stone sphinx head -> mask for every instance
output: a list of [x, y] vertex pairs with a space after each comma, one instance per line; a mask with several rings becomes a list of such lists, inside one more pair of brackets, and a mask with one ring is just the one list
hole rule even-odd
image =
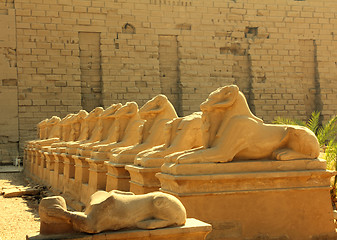
[[206, 101], [204, 102], [200, 105], [200, 109], [204, 112], [209, 111], [216, 109], [220, 109], [227, 108], [233, 105], [235, 101], [236, 101], [239, 94], [239, 88], [235, 85], [231, 85], [220, 88], [219, 88], [210, 94]]
[[155, 116], [165, 111], [171, 111], [173, 110], [175, 112], [173, 105], [170, 103], [168, 99], [165, 95], [159, 94], [150, 100], [141, 107], [139, 111], [141, 118], [145, 119], [150, 116]]
[[97, 107], [95, 108], [91, 111], [90, 112], [86, 118], [87, 121], [96, 120], [97, 120], [97, 117], [103, 113], [104, 109], [101, 107]]
[[53, 118], [50, 118], [47, 124], [48, 132], [48, 137], [46, 138], [59, 138], [61, 134], [60, 129], [61, 131], [61, 128], [59, 124], [61, 120], [59, 117], [55, 116], [51, 117]]
[[78, 113], [78, 117], [79, 119], [83, 119], [88, 116], [88, 112], [85, 110], [80, 110]]
[[48, 137], [46, 131], [47, 124], [49, 120], [50, 119], [45, 119], [43, 120], [37, 124], [38, 134], [38, 135], [40, 139], [44, 139]]
[[133, 116], [138, 113], [138, 106], [136, 102], [128, 102], [123, 106], [117, 111], [116, 110], [115, 117], [117, 118], [126, 117], [128, 118]]
[[50, 126], [52, 126], [58, 124], [61, 120], [58, 116], [54, 116], [48, 120], [47, 124]]
[[115, 118], [115, 114], [122, 106], [122, 104], [120, 103], [116, 103], [118, 104], [113, 104], [110, 106], [105, 110], [101, 113], [100, 117], [104, 119], [108, 119]]

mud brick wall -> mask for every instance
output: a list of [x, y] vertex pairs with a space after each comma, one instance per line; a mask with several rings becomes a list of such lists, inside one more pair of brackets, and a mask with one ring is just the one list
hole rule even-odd
[[305, 119], [315, 110], [321, 111], [326, 120], [337, 113], [336, 63], [337, 31], [337, 2], [333, 0], [192, 0], [19, 0], [1, 5], [0, 18], [14, 14], [17, 46], [3, 46], [16, 54], [16, 60], [5, 60], [13, 63], [6, 69], [15, 68], [13, 62], [17, 62], [17, 76], [3, 78], [1, 88], [17, 89], [17, 105], [14, 98], [10, 101], [18, 108], [19, 131], [21, 147], [25, 140], [36, 138], [35, 125], [42, 119], [56, 115], [63, 117], [68, 113], [100, 105], [106, 107], [113, 103], [135, 100], [141, 105], [156, 94], [164, 92], [170, 99], [181, 116], [198, 110], [201, 102], [217, 87], [236, 83], [245, 94], [251, 108], [256, 115], [270, 122], [277, 116]]

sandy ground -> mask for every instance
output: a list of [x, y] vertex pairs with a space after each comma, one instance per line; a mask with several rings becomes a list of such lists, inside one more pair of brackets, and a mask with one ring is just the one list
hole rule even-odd
[[[39, 229], [38, 202], [35, 200], [27, 200], [20, 197], [8, 198], [4, 198], [1, 194], [0, 199], [0, 240], [19, 240], [26, 239], [26, 235], [36, 233], [40, 230]], [[0, 173], [0, 190], [4, 187], [23, 186], [27, 186], [23, 173]]]

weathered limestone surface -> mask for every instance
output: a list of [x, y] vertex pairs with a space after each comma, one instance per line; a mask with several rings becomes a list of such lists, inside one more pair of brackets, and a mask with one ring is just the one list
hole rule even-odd
[[60, 229], [52, 225], [53, 221], [60, 222], [71, 226], [70, 232], [99, 233], [103, 231], [112, 230], [117, 230], [127, 228], [152, 229], [168, 227], [169, 226], [181, 226], [185, 224], [186, 220], [186, 212], [184, 207], [176, 198], [171, 195], [159, 192], [155, 192], [142, 195], [135, 195], [130, 192], [123, 192], [114, 190], [110, 192], [98, 191], [91, 196], [89, 204], [87, 205], [85, 213], [79, 212], [71, 212], [67, 210], [64, 199], [60, 196], [48, 197], [41, 200], [39, 211], [41, 219], [41, 234], [65, 233], [70, 230], [62, 228]]
[[83, 124], [88, 114], [85, 110], [80, 110], [78, 113], [70, 115], [65, 117], [65, 119], [61, 121], [62, 131], [61, 129], [62, 133], [61, 141], [56, 143], [51, 143], [51, 148], [53, 148], [53, 150], [48, 150], [56, 152], [60, 151], [60, 148], [67, 146], [68, 141], [69, 142], [77, 141], [81, 133], [81, 124]]
[[137, 155], [133, 164], [145, 167], [160, 167], [164, 162], [164, 157], [172, 153], [178, 152], [189, 149], [197, 148], [202, 146], [202, 137], [201, 124], [202, 126], [201, 113], [197, 112], [192, 114], [185, 117], [177, 118], [167, 123], [163, 132], [165, 139], [166, 139], [165, 144], [148, 149], [141, 152]]
[[[137, 144], [141, 141], [142, 128], [145, 122], [140, 117], [137, 103], [133, 102], [128, 102], [123, 106], [116, 111], [114, 115], [115, 119], [114, 123], [113, 130], [110, 134], [114, 136], [111, 142], [105, 143], [100, 143], [92, 148], [90, 157], [85, 159], [90, 166], [89, 171], [88, 194], [92, 194], [99, 189], [103, 190], [107, 189], [108, 190], [116, 189], [123, 190], [129, 190], [128, 187], [119, 187], [121, 186], [110, 187], [110, 174], [111, 170], [106, 166], [104, 164], [105, 161], [109, 160], [110, 156], [110, 151], [114, 149], [114, 150], [128, 146], [131, 146]], [[109, 140], [113, 137], [109, 135]], [[86, 198], [85, 196], [82, 198]]]
[[28, 187], [20, 187], [22, 188], [18, 188], [4, 189], [2, 192], [4, 198], [19, 197], [23, 195], [35, 195], [39, 193], [41, 191], [38, 189], [36, 189]]
[[335, 229], [330, 198], [330, 178], [335, 174], [326, 170], [326, 162], [318, 159], [319, 151], [319, 144], [314, 134], [306, 128], [289, 126], [268, 125], [252, 114], [243, 95], [236, 86], [226, 86], [211, 93], [208, 98], [201, 106], [203, 123], [202, 128], [203, 147], [171, 154], [165, 157], [165, 162], [157, 176], [161, 183], [161, 191], [170, 193], [178, 197], [186, 207], [189, 215], [211, 223], [214, 227], [214, 231], [209, 235], [210, 239], [244, 239], [257, 238], [260, 234], [280, 238], [287, 237], [291, 239], [308, 239], [315, 236], [333, 233]]
[[101, 107], [97, 107], [91, 111], [86, 117], [84, 123], [84, 127], [83, 131], [81, 128], [82, 133], [78, 140], [73, 142], [70, 142], [66, 144], [67, 149], [67, 153], [73, 155], [71, 154], [76, 154], [77, 152], [78, 147], [82, 144], [91, 143], [95, 141], [95, 140], [99, 138], [100, 130], [100, 128], [98, 124], [99, 119], [99, 115], [105, 110]]
[[60, 124], [61, 120], [59, 117], [55, 116], [54, 116], [50, 118], [46, 124], [46, 135], [48, 136], [43, 139], [32, 141], [33, 145], [34, 146], [39, 147], [43, 146], [47, 146], [54, 142], [59, 141], [61, 136], [61, 129]]
[[279, 125], [266, 124], [260, 119], [251, 113], [245, 98], [243, 94], [236, 85], [230, 85], [218, 89], [210, 94], [207, 100], [200, 105], [203, 115], [203, 149], [192, 150], [178, 153], [174, 153], [166, 158], [168, 162], [185, 163], [229, 162], [235, 159], [239, 160], [248, 159], [264, 159], [291, 160], [305, 158], [314, 159], [318, 157], [320, 152], [320, 147], [317, 139], [313, 132], [306, 128], [301, 126]]
[[118, 139], [118, 135], [116, 131], [116, 123], [114, 114], [122, 107], [122, 104], [118, 103], [119, 104], [114, 104], [112, 105], [108, 108], [103, 111], [98, 117], [98, 131], [96, 141], [85, 143], [80, 145], [79, 149], [77, 151], [77, 155], [86, 157], [90, 157], [92, 152], [93, 148], [94, 147], [101, 144], [104, 144], [104, 141], [109, 143], [114, 142]]
[[25, 157], [24, 162], [26, 171], [34, 178], [37, 177], [37, 179], [41, 176], [40, 172], [41, 166], [41, 162], [43, 155], [41, 152], [42, 147], [50, 146], [52, 143], [60, 141], [61, 132], [60, 123], [61, 119], [57, 116], [53, 116], [53, 117], [49, 119], [44, 123], [46, 124], [45, 129], [45, 135], [44, 139], [41, 139], [29, 141], [25, 151]]
[[101, 129], [100, 118], [101, 114], [103, 114], [105, 110], [101, 107], [97, 107], [93, 109], [86, 118], [86, 119], [88, 126], [88, 134], [90, 134], [83, 142], [79, 142], [71, 143], [71, 146], [74, 147], [78, 147], [83, 144], [90, 143], [94, 142], [99, 140], [101, 136]]
[[144, 120], [140, 117], [137, 103], [133, 102], [128, 102], [117, 111], [114, 116], [116, 117], [114, 131], [110, 133], [113, 140], [106, 143], [101, 143], [93, 147], [94, 152], [91, 154], [91, 158], [98, 160], [109, 160], [110, 156], [110, 151], [117, 148], [131, 146], [138, 144], [141, 140], [142, 128], [144, 124]]
[[135, 156], [140, 152], [149, 148], [163, 144], [165, 140], [165, 136], [162, 134], [166, 123], [171, 120], [177, 117], [177, 115], [173, 106], [169, 101], [166, 96], [162, 95], [158, 95], [147, 102], [140, 110], [140, 115], [142, 119], [146, 120], [142, 129], [142, 138], [140, 143], [136, 145], [124, 148], [117, 149], [112, 150], [112, 154], [110, 158], [111, 162], [122, 164], [129, 163], [133, 163]]
[[141, 138], [138, 144], [131, 146], [112, 149], [110, 155], [110, 161], [105, 162], [108, 172], [106, 190], [117, 189], [127, 191], [129, 191], [129, 181], [130, 177], [129, 172], [125, 170], [125, 165], [128, 164], [133, 163], [136, 156], [139, 152], [152, 148], [152, 147], [164, 144], [165, 140], [165, 136], [163, 133], [165, 126], [168, 122], [177, 117], [176, 111], [165, 95], [157, 95], [142, 106], [139, 112], [141, 118], [146, 121], [141, 129]]
[[267, 160], [235, 161], [227, 163], [218, 163], [170, 164], [165, 164], [157, 175], [161, 183], [161, 191], [170, 193], [179, 198], [186, 208], [189, 217], [194, 217], [212, 224], [213, 230], [208, 239], [254, 239], [261, 235], [278, 238], [287, 237], [294, 240], [309, 239], [313, 236], [329, 234], [333, 233], [335, 228], [334, 224], [329, 190], [330, 186], [330, 179], [334, 174], [325, 170], [326, 165], [325, 161], [304, 159], [300, 160], [285, 161]]
[[[17, 56], [17, 51], [16, 18], [15, 10], [12, 2], [3, 1], [0, 5], [0, 30], [1, 28], [0, 37], [0, 116], [1, 114], [0, 123], [0, 163], [5, 164], [12, 164], [14, 159], [19, 156], [18, 148], [19, 138], [19, 119], [18, 114], [19, 110], [18, 91], [18, 79]], [[32, 130], [32, 137], [36, 135]]]
[[[91, 194], [100, 189], [105, 189], [111, 192], [99, 191], [92, 195], [91, 202], [85, 213], [67, 211], [62, 197], [50, 198], [53, 207], [48, 208], [45, 224], [41, 225], [45, 231], [54, 230], [48, 224], [48, 217], [62, 219], [60, 229], [65, 232], [76, 230], [94, 233], [106, 230], [135, 226], [142, 228], [150, 228], [169, 224], [171, 219], [180, 219], [171, 212], [172, 208], [164, 208], [165, 216], [160, 215], [163, 205], [158, 205], [159, 216], [148, 209], [156, 208], [156, 196], [164, 193], [150, 193], [146, 195], [135, 195], [117, 190], [130, 190], [129, 182], [131, 173], [131, 189], [136, 193], [144, 193], [156, 190], [159, 186], [157, 178], [160, 182], [160, 191], [175, 195], [186, 206], [187, 215], [210, 223], [215, 227], [208, 239], [238, 240], [243, 239], [257, 239], [261, 237], [282, 238], [298, 240], [328, 236], [335, 233], [334, 219], [330, 198], [330, 179], [335, 173], [326, 170], [326, 162], [319, 159], [319, 144], [314, 134], [307, 128], [296, 126], [266, 124], [252, 113], [243, 94], [235, 84], [216, 89], [200, 107], [202, 112], [185, 117], [178, 118], [171, 104], [165, 96], [159, 95], [146, 103], [139, 111], [136, 103], [128, 103], [112, 113], [114, 121], [109, 120], [104, 127], [102, 113], [110, 112], [98, 107], [85, 117], [80, 129], [85, 132], [81, 140], [66, 142], [63, 153], [51, 150], [52, 154], [39, 155], [39, 149], [54, 149], [52, 143], [70, 137], [60, 130], [71, 130], [74, 125], [61, 125], [76, 115], [70, 115], [62, 119], [54, 117], [46, 121], [49, 137], [36, 141], [31, 141], [27, 148], [27, 159], [30, 163], [30, 171], [33, 175], [50, 183], [54, 189], [64, 192], [80, 203], [87, 202]], [[111, 207], [115, 202], [119, 214], [111, 214], [105, 204], [109, 202]], [[78, 149], [91, 151], [90, 157], [78, 155]], [[131, 202], [130, 211], [119, 211]], [[149, 210], [146, 214], [138, 212], [134, 209]], [[132, 145], [115, 147], [127, 143], [136, 142]], [[103, 139], [102, 128], [108, 132]], [[38, 126], [43, 130], [43, 122]], [[117, 223], [117, 228], [110, 225]], [[110, 134], [116, 134], [114, 138]], [[106, 139], [112, 139], [110, 143]]]
[[160, 167], [164, 162], [164, 157], [168, 154], [202, 146], [201, 115], [200, 111], [184, 117], [177, 118], [167, 123], [165, 127], [164, 134], [166, 139], [165, 144], [157, 146], [141, 152], [137, 154], [134, 160], [134, 165], [128, 165], [124, 168], [129, 172], [131, 180], [130, 181], [130, 191], [137, 193], [145, 193], [158, 190], [160, 186], [160, 182], [155, 176], [156, 173], [160, 171]]

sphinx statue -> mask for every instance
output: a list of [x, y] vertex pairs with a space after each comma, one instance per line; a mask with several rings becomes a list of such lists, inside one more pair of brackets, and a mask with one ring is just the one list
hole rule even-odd
[[266, 159], [285, 160], [308, 159], [316, 159], [319, 155], [320, 149], [318, 141], [314, 133], [305, 127], [299, 126], [265, 124], [262, 120], [253, 115], [249, 108], [245, 98], [243, 94], [236, 85], [232, 85], [219, 88], [210, 94], [207, 100], [200, 105], [202, 113], [203, 148], [176, 153], [166, 156], [165, 162], [184, 163], [226, 162], [234, 160], [247, 160]]
[[58, 142], [55, 142], [48, 146], [50, 148], [55, 148], [58, 144], [62, 144], [64, 142], [68, 141], [70, 136], [71, 128], [70, 119], [72, 119], [75, 115], [76, 114], [68, 113], [64, 118], [63, 117], [59, 123], [60, 131], [60, 137]]
[[87, 118], [89, 114], [86, 110], [80, 110], [77, 117], [72, 118], [71, 121], [72, 126], [71, 135], [69, 142], [64, 142], [64, 145], [63, 143], [62, 147], [66, 147], [71, 145], [72, 144], [84, 141], [87, 139], [88, 135], [88, 127]]
[[61, 140], [63, 141], [67, 141], [70, 139], [71, 127], [72, 129], [71, 119], [73, 119], [76, 115], [77, 114], [69, 113], [60, 121], [61, 131]]
[[136, 102], [128, 102], [115, 112], [114, 117], [115, 119], [113, 128], [111, 128], [111, 132], [107, 141], [101, 142], [97, 145], [93, 146], [93, 151], [90, 158], [97, 159], [102, 159], [100, 160], [108, 159], [108, 154], [109, 156], [111, 150], [121, 148], [121, 147], [132, 146], [140, 142], [141, 134], [141, 130], [144, 124], [144, 120], [141, 119], [139, 113], [138, 106]]
[[60, 121], [61, 131], [61, 137], [59, 142], [51, 143], [49, 151], [52, 149], [58, 151], [59, 148], [64, 148], [67, 144], [67, 143], [75, 141], [79, 136], [80, 126], [83, 121], [83, 119], [89, 114], [84, 110], [80, 110], [78, 113], [74, 114], [69, 114], [64, 118]]
[[33, 147], [34, 144], [39, 141], [48, 138], [47, 128], [47, 124], [49, 120], [50, 119], [45, 119], [41, 121], [37, 124], [37, 127], [38, 139], [30, 140], [26, 142], [26, 144], [25, 149], [29, 149], [29, 148]]
[[46, 129], [47, 125], [49, 119], [45, 119], [43, 120], [37, 124], [37, 128], [38, 134], [40, 140], [45, 139], [48, 137], [47, 130], [46, 132], [47, 128]]
[[76, 114], [69, 120], [69, 124], [71, 124], [71, 129], [70, 133], [69, 140], [68, 142], [72, 142], [78, 140], [81, 135], [81, 127], [85, 120], [84, 119], [88, 116], [88, 112], [85, 110], [81, 110]]
[[84, 119], [81, 125], [81, 133], [78, 139], [75, 141], [70, 142], [66, 143], [67, 151], [68, 154], [76, 154], [78, 147], [82, 144], [84, 144], [90, 142], [95, 138], [96, 138], [99, 126], [97, 124], [98, 120], [98, 116], [104, 111], [102, 107], [97, 107], [91, 111]]
[[142, 129], [142, 136], [141, 141], [137, 144], [133, 146], [117, 148], [111, 150], [110, 161], [116, 163], [120, 164], [133, 163], [136, 155], [140, 152], [153, 147], [164, 144], [165, 138], [163, 131], [167, 122], [177, 117], [176, 111], [173, 106], [169, 101], [166, 96], [160, 94], [150, 100], [146, 103], [142, 107], [139, 112], [141, 118], [145, 120], [144, 125]]
[[164, 157], [169, 154], [186, 150], [190, 149], [199, 148], [202, 146], [201, 116], [201, 112], [196, 112], [192, 114], [184, 117], [176, 118], [168, 122], [165, 127], [163, 134], [166, 138], [165, 144], [154, 147], [143, 151], [138, 153], [134, 161], [134, 165], [153, 168], [161, 166], [164, 162]]
[[79, 149], [82, 146], [89, 145], [94, 142], [95, 142], [99, 141], [102, 135], [102, 126], [101, 117], [100, 117], [104, 112], [105, 111], [103, 108], [99, 107], [94, 109], [97, 109], [97, 113], [96, 118], [92, 118], [88, 116], [88, 120], [92, 120], [91, 123], [95, 122], [94, 127], [89, 138], [83, 142], [78, 145]]
[[68, 211], [64, 198], [60, 196], [47, 197], [42, 199], [39, 206], [39, 212], [41, 223], [40, 230], [41, 234], [52, 234], [72, 232], [98, 233], [109, 230], [130, 229], [152, 229], [163, 228], [169, 226], [180, 226], [185, 224], [186, 220], [186, 210], [180, 201], [175, 196], [160, 192], [153, 192], [148, 194], [138, 195], [128, 192], [123, 192], [115, 190], [110, 192], [102, 191], [95, 192], [90, 198], [90, 201], [86, 208], [86, 212], [74, 212]]
[[79, 146], [78, 155], [89, 157], [90, 155], [91, 150], [92, 152], [94, 146], [101, 144], [101, 142], [111, 142], [115, 142], [117, 138], [118, 140], [118, 136], [115, 132], [116, 124], [115, 118], [115, 114], [122, 106], [121, 102], [117, 104], [113, 104], [101, 113], [98, 117], [98, 121], [96, 129], [98, 130], [97, 134], [94, 138], [93, 136], [93, 141], [90, 141]]
[[44, 119], [37, 124], [38, 139], [31, 140], [26, 142], [24, 150], [24, 159], [27, 160], [31, 160], [34, 149], [35, 151], [36, 143], [37, 143], [42, 140], [44, 140], [48, 138], [47, 126], [49, 119]]
[[47, 137], [46, 137], [43, 139], [35, 141], [34, 144], [40, 147], [49, 145], [60, 140], [61, 134], [61, 128], [60, 124], [61, 120], [59, 117], [55, 116], [54, 116], [48, 120], [45, 124], [46, 124], [45, 129], [46, 127], [45, 133]]

